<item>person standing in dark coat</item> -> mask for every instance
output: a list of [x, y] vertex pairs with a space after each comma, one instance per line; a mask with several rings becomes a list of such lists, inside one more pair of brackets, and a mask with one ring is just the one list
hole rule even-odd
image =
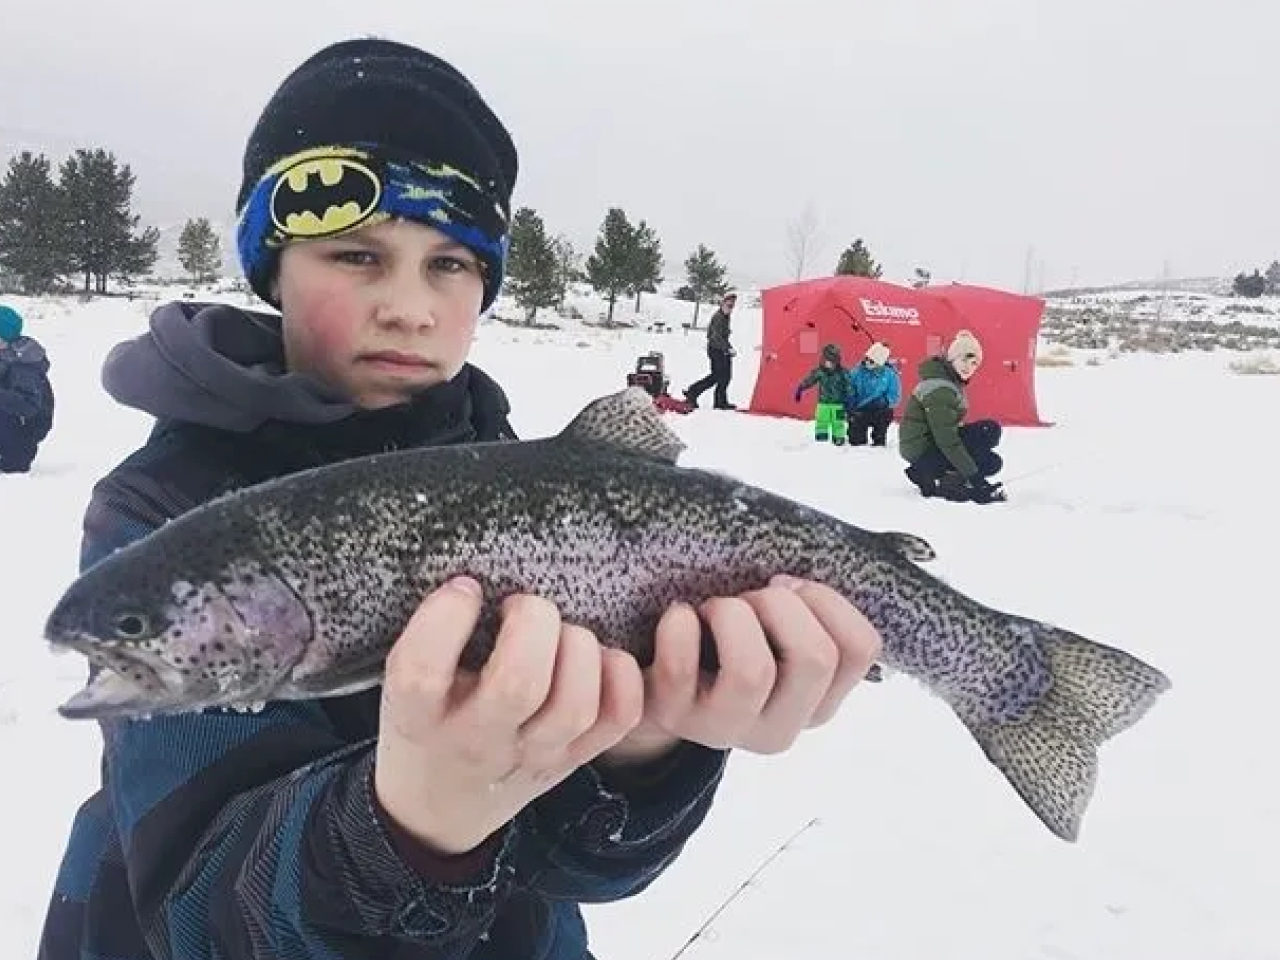
[[728, 293], [723, 297], [720, 305], [709, 321], [707, 331], [707, 353], [710, 364], [710, 374], [690, 385], [684, 392], [685, 399], [696, 409], [700, 395], [714, 386], [714, 409], [733, 410], [737, 407], [728, 400], [727, 390], [732, 378], [732, 358], [736, 354], [731, 344], [731, 316], [737, 301], [736, 293]]
[[52, 429], [55, 402], [53, 390], [48, 375], [50, 364], [44, 347], [32, 337], [23, 335], [23, 319], [17, 311], [7, 305], [0, 305], [0, 473], [25, 473], [30, 470], [40, 445]]

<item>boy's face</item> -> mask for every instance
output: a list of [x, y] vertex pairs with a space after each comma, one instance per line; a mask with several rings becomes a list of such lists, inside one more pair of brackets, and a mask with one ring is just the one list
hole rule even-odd
[[479, 260], [472, 252], [433, 228], [411, 221], [389, 221], [339, 238], [291, 243], [282, 249], [275, 289], [281, 308], [286, 364], [291, 371], [309, 374], [342, 391], [358, 406], [374, 409], [402, 403], [426, 388], [452, 379], [466, 361], [483, 302], [483, 278]]

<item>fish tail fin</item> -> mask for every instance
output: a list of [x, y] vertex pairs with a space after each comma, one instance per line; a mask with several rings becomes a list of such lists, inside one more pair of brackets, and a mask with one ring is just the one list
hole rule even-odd
[[1056, 836], [1068, 841], [1075, 841], [1097, 780], [1099, 746], [1139, 721], [1171, 683], [1163, 673], [1126, 652], [1083, 638], [1063, 629], [1038, 625], [1035, 630], [1048, 666], [1051, 681], [1045, 693], [1023, 718], [1014, 722], [985, 719], [981, 721], [961, 717], [991, 763], [996, 766], [1031, 809]]

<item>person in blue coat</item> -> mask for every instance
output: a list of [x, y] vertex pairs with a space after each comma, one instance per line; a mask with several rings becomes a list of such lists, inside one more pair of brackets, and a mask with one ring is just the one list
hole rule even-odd
[[50, 365], [45, 349], [36, 339], [23, 335], [23, 319], [17, 311], [6, 305], [0, 305], [0, 473], [25, 473], [30, 470], [40, 445], [52, 429], [54, 409], [54, 394], [48, 375]]
[[901, 397], [901, 384], [897, 369], [888, 363], [890, 348], [882, 342], [876, 342], [869, 347], [860, 363], [849, 371], [849, 393], [846, 405], [848, 428], [848, 441], [852, 446], [867, 445], [869, 432], [871, 446], [886, 446], [888, 428], [893, 418], [893, 412]]

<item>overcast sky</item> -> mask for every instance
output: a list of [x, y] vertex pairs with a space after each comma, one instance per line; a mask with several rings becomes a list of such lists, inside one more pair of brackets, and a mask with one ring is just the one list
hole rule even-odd
[[58, 160], [76, 145], [106, 145], [138, 172], [137, 207], [148, 222], [168, 225], [199, 214], [230, 223], [244, 138], [273, 88], [299, 61], [329, 41], [367, 32], [425, 46], [451, 60], [472, 78], [510, 127], [523, 157], [516, 202], [539, 208], [551, 229], [588, 248], [608, 205], [619, 205], [658, 228], [672, 277], [693, 245], [705, 241], [746, 281], [767, 283], [789, 278], [787, 227], [811, 203], [820, 220], [822, 246], [810, 273], [830, 273], [841, 247], [862, 235], [894, 280], [923, 264], [936, 276], [1022, 288], [1031, 249], [1033, 280], [1051, 286], [1161, 275], [1229, 274], [1280, 257], [1280, 129], [1275, 106], [1280, 83], [1280, 5], [1254, 0], [888, 0], [854, 3], [825, 0], [212, 0], [188, 4], [163, 0], [0, 0], [0, 160], [20, 149], [40, 149]]

